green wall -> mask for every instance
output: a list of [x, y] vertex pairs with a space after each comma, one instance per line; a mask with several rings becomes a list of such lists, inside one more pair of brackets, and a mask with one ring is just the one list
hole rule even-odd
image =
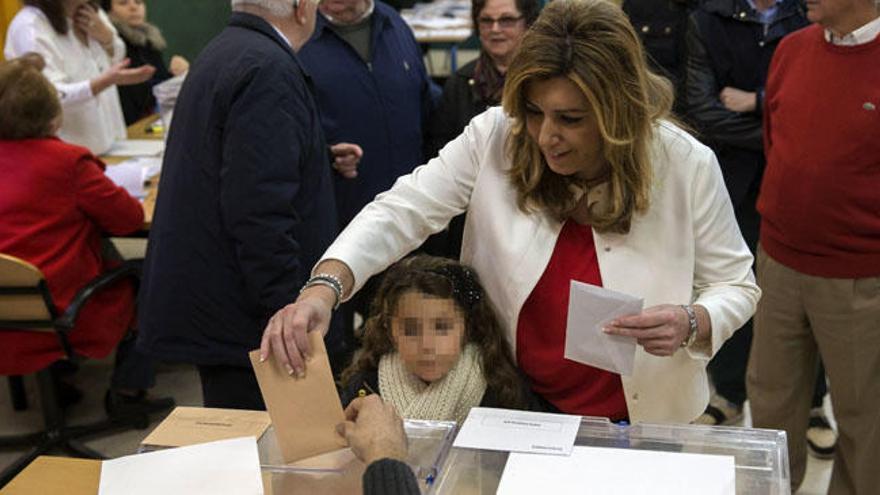
[[180, 54], [192, 62], [208, 42], [226, 26], [231, 11], [230, 6], [230, 0], [147, 0], [146, 4], [148, 8], [147, 16], [149, 21], [160, 28], [168, 43], [168, 48], [164, 54], [167, 61], [173, 54]]

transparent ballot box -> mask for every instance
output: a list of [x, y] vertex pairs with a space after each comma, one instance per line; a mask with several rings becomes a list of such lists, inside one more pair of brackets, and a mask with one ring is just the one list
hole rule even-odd
[[[284, 464], [273, 427], [270, 426], [257, 443], [267, 495], [287, 495], [358, 494], [362, 492], [361, 479], [366, 467], [362, 462], [356, 459], [348, 448], [289, 464]], [[413, 469], [423, 494], [429, 492], [449, 451], [456, 429], [456, 422], [409, 420], [404, 420], [404, 426], [408, 439], [409, 452], [406, 462]]]
[[[761, 495], [790, 495], [789, 465], [785, 432], [775, 430], [704, 426], [700, 425], [665, 425], [651, 424], [617, 425], [604, 418], [583, 417], [575, 442], [577, 446], [599, 447], [699, 454], [730, 455], [734, 457], [736, 494]], [[509, 453], [475, 449], [451, 448], [444, 466], [430, 493], [439, 495], [452, 494], [460, 495], [495, 494], [502, 476]], [[589, 493], [589, 486], [585, 484], [583, 493]], [[688, 473], [683, 471], [682, 476], [686, 477]]]

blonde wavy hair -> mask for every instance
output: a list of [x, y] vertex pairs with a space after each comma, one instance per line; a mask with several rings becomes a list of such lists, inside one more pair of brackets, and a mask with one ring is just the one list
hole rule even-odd
[[562, 176], [550, 170], [536, 142], [530, 137], [526, 127], [526, 92], [530, 83], [560, 77], [567, 78], [581, 90], [591, 106], [602, 138], [602, 154], [608, 165], [610, 201], [602, 208], [590, 212], [591, 225], [599, 232], [628, 233], [633, 214], [648, 210], [652, 177], [649, 150], [656, 120], [670, 117], [673, 95], [670, 81], [650, 72], [641, 44], [627, 17], [619, 6], [605, 0], [556, 0], [547, 5], [525, 36], [518, 52], [508, 69], [502, 102], [504, 109], [514, 120], [506, 145], [513, 165], [509, 175], [517, 191], [518, 207], [525, 212], [545, 210], [561, 220], [568, 216], [589, 184], [572, 176]]

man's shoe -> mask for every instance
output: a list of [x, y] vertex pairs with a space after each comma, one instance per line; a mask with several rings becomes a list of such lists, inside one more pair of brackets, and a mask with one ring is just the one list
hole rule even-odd
[[814, 456], [820, 459], [829, 459], [833, 458], [836, 447], [837, 435], [831, 426], [821, 407], [812, 409], [810, 415], [809, 424], [806, 435], [809, 452]]
[[694, 424], [711, 425], [733, 425], [737, 424], [742, 420], [743, 414], [743, 406], [734, 404], [717, 393], [713, 393], [709, 403], [704, 413], [693, 422]]

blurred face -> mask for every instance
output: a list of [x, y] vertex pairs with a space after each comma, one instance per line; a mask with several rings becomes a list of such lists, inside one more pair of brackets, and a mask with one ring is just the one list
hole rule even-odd
[[478, 17], [478, 25], [480, 40], [483, 48], [497, 64], [508, 65], [526, 30], [526, 23], [521, 12], [517, 9], [515, 0], [488, 0]]
[[111, 11], [115, 16], [127, 24], [133, 26], [141, 26], [145, 22], [146, 16], [146, 8], [144, 0], [112, 0]]
[[353, 24], [360, 20], [369, 7], [371, 0], [322, 0], [320, 7], [320, 11], [333, 19], [335, 23], [344, 25]]
[[529, 135], [538, 145], [550, 169], [555, 173], [566, 176], [576, 176], [583, 179], [593, 179], [603, 175], [606, 166], [602, 153], [602, 139], [594, 115], [587, 99], [576, 85], [564, 76], [551, 79], [531, 82], [526, 87], [526, 122]]
[[443, 378], [456, 363], [461, 352], [465, 331], [465, 320], [464, 315], [452, 299], [430, 296], [414, 290], [403, 294], [399, 299], [395, 313], [391, 320], [392, 336], [395, 346], [408, 370], [422, 380], [429, 383]]

